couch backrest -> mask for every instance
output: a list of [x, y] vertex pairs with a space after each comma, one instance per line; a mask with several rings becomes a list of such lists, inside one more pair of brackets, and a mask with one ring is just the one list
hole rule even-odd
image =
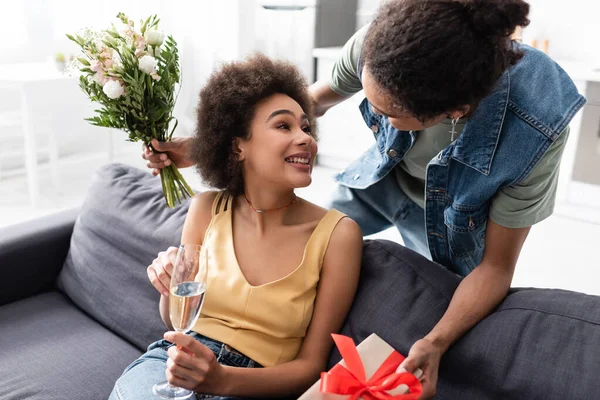
[[160, 339], [166, 329], [159, 316], [158, 303], [160, 296], [148, 280], [146, 270], [160, 251], [179, 244], [183, 225], [190, 200], [173, 209], [167, 208], [164, 202], [160, 180], [144, 171], [122, 164], [109, 164], [95, 173], [74, 228], [68, 255], [58, 279], [58, 286], [79, 307], [106, 327], [143, 350], [153, 341]]

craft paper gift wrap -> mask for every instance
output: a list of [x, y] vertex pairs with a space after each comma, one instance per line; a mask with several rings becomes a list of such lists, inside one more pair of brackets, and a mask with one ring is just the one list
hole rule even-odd
[[371, 335], [356, 347], [352, 339], [342, 335], [332, 335], [343, 359], [328, 372], [323, 372], [320, 379], [297, 400], [339, 400], [343, 399], [356, 400], [383, 400], [390, 399], [417, 400], [423, 390], [421, 384], [414, 374], [406, 373], [395, 373], [397, 368], [405, 358], [379, 337], [375, 333]]

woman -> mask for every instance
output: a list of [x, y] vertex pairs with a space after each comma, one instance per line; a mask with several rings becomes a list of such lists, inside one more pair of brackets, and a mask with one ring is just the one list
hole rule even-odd
[[[180, 242], [207, 245], [212, 259], [202, 315], [189, 334], [167, 332], [164, 339], [152, 344], [144, 355], [128, 367], [116, 384], [111, 399], [150, 399], [152, 385], [167, 378], [172, 384], [196, 391], [198, 398], [232, 399], [236, 398], [297, 396], [317, 380], [324, 369], [332, 344], [330, 334], [339, 330], [349, 309], [357, 286], [362, 252], [362, 234], [357, 224], [335, 210], [328, 211], [297, 197], [293, 190], [309, 185], [317, 149], [312, 108], [305, 81], [293, 66], [256, 55], [246, 61], [229, 64], [213, 74], [200, 94], [196, 135], [192, 155], [206, 183], [223, 191], [202, 193], [192, 199]], [[160, 309], [163, 320], [170, 329], [167, 296], [174, 249], [159, 255], [148, 269], [149, 278], [161, 295]], [[193, 354], [178, 349], [173, 343], [181, 345]]]
[[[424, 370], [423, 397], [434, 395], [441, 356], [451, 345], [493, 310], [507, 294], [518, 258], [530, 228], [553, 213], [560, 163], [572, 118], [585, 102], [568, 75], [548, 56], [537, 50], [510, 40], [516, 27], [528, 25], [529, 4], [522, 0], [390, 0], [383, 4], [372, 24], [360, 30], [349, 40], [335, 64], [329, 81], [315, 83], [310, 89], [317, 116], [364, 88], [365, 99], [360, 107], [362, 117], [376, 139], [374, 146], [336, 177], [338, 184], [331, 205], [356, 220], [366, 235], [395, 226], [402, 235], [405, 245], [464, 277], [446, 313], [430, 333], [413, 345], [405, 364], [410, 371], [419, 366]], [[151, 168], [160, 168], [172, 159], [180, 168], [190, 164], [184, 155], [185, 141], [155, 145], [169, 156], [145, 154]]]

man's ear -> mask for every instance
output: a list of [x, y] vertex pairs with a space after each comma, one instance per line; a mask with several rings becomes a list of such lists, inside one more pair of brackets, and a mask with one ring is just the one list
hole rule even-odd
[[237, 138], [237, 137], [233, 139], [232, 144], [233, 153], [237, 156], [238, 161], [243, 161], [245, 157], [245, 154], [244, 147], [239, 138]]
[[468, 115], [471, 109], [470, 105], [465, 105], [460, 107], [460, 108], [453, 111], [448, 114], [451, 119], [458, 119], [463, 118], [467, 115]]

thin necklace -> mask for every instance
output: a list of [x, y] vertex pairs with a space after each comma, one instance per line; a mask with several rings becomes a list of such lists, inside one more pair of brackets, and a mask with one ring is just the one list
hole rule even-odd
[[252, 210], [257, 213], [265, 213], [279, 211], [284, 210], [294, 204], [297, 200], [297, 197], [294, 193], [294, 199], [288, 204], [282, 207], [277, 208], [268, 210], [256, 209], [245, 195], [244, 196], [246, 201]]

